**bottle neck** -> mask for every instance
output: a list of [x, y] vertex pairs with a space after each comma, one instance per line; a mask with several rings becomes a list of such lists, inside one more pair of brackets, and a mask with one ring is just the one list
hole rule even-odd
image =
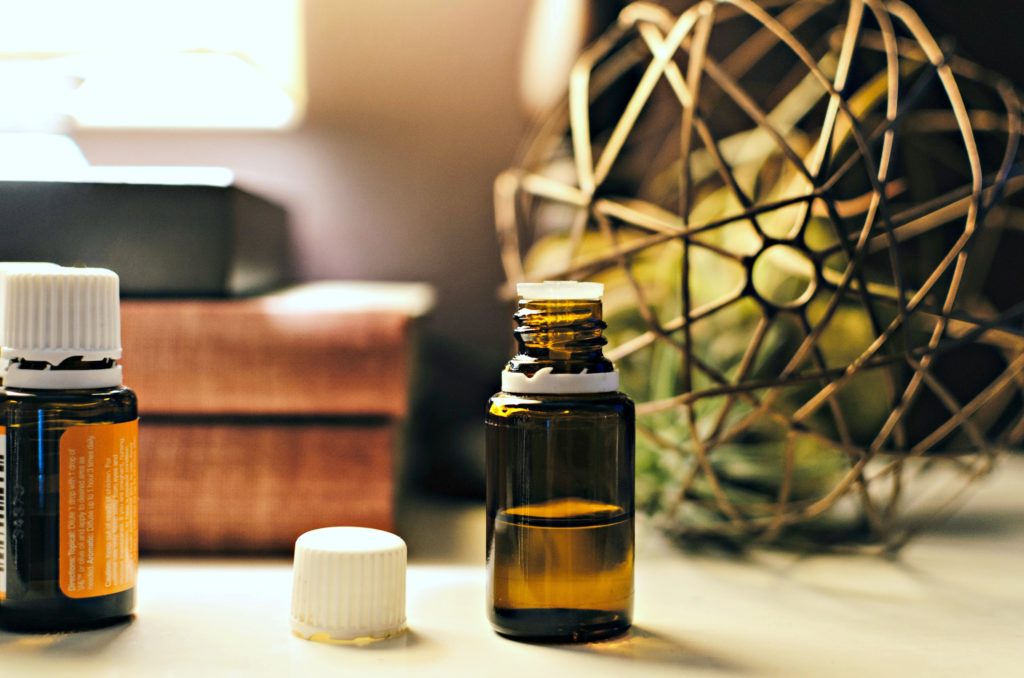
[[615, 368], [603, 355], [602, 348], [607, 342], [603, 335], [606, 324], [602, 319], [601, 302], [596, 300], [520, 300], [519, 308], [514, 317], [518, 325], [514, 332], [520, 351], [509, 363], [509, 371], [531, 374], [547, 367], [551, 367], [553, 373], [576, 374], [580, 373], [610, 372]]
[[58, 390], [67, 389], [86, 389], [107, 388], [120, 386], [122, 382], [122, 368], [114, 359], [84, 360], [77, 356], [68, 358], [55, 365], [45, 361], [14, 358], [0, 367], [4, 386], [11, 388], [46, 389]]
[[503, 374], [503, 390], [522, 393], [580, 393], [614, 391], [618, 385], [618, 375], [612, 363], [603, 355], [602, 349], [607, 342], [603, 334], [606, 324], [602, 318], [602, 309], [600, 300], [547, 300], [521, 299], [514, 317], [517, 323], [514, 333], [520, 351], [509, 362]]

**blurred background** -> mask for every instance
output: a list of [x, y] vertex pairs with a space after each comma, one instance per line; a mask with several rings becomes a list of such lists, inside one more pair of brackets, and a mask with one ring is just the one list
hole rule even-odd
[[[104, 165], [216, 165], [231, 168], [245, 187], [283, 205], [288, 210], [296, 278], [300, 280], [332, 279], [428, 282], [437, 291], [436, 303], [421, 333], [424, 369], [415, 436], [430, 436], [432, 448], [448, 450], [468, 444], [467, 413], [478, 414], [497, 383], [497, 374], [510, 346], [509, 316], [496, 297], [502, 278], [492, 223], [491, 182], [511, 161], [526, 124], [517, 89], [521, 45], [529, 7], [527, 2], [493, 3], [470, 0], [353, 2], [328, 0], [274, 1], [257, 6], [290, 5], [297, 18], [295, 52], [297, 112], [287, 128], [260, 130], [173, 130], [77, 129], [72, 135], [90, 163]], [[431, 485], [462, 493], [481, 492], [475, 484], [479, 457], [423, 451], [432, 457], [416, 465]], [[249, 3], [238, 3], [232, 22], [261, 10]], [[290, 37], [288, 23], [276, 23], [279, 34], [266, 39], [286, 42]], [[196, 3], [201, 16], [215, 3]], [[178, 3], [166, 3], [167, 11], [178, 12]], [[463, 462], [477, 465], [467, 472]]]
[[[230, 297], [250, 298], [286, 284], [325, 280], [427, 283], [434, 301], [399, 305], [414, 322], [399, 340], [409, 406], [395, 410], [401, 429], [393, 446], [403, 451], [395, 470], [412, 488], [468, 497], [482, 497], [482, 411], [512, 346], [510, 310], [498, 294], [504, 282], [493, 224], [492, 180], [516, 161], [516, 150], [532, 122], [563, 97], [570, 65], [583, 44], [606, 26], [626, 3], [615, 0], [550, 0], [499, 2], [476, 0], [268, 0], [257, 3], [229, 0], [123, 1], [35, 0], [31, 3], [2, 0], [0, 4], [0, 82], [9, 94], [0, 108], [0, 170], [7, 186], [0, 257], [106, 265], [104, 260], [50, 247], [64, 223], [53, 223], [63, 204], [71, 214], [92, 214], [84, 239], [104, 240], [101, 224], [144, 214], [148, 197], [131, 197], [132, 210], [118, 210], [118, 195], [59, 193], [54, 199], [26, 198], [26, 182], [111, 183], [85, 167], [206, 167], [230, 171], [199, 182], [202, 186], [244, 191], [282, 210], [266, 218], [282, 221], [286, 240], [233, 223], [224, 256], [244, 256], [244, 241], [266, 236], [280, 270], [247, 288], [164, 293], [151, 280], [133, 291], [130, 274], [154, 270], [130, 254], [121, 276], [129, 299], [201, 299], [208, 306], [188, 307], [192, 324]], [[951, 35], [962, 54], [1024, 82], [1017, 3], [935, 1], [913, 3], [935, 33]], [[308, 423], [370, 427], [393, 412], [329, 408], [270, 412], [281, 425]], [[151, 413], [155, 420], [211, 422], [270, 416], [257, 406], [192, 412], [171, 406]], [[172, 306], [159, 306], [146, 322], [183, 326], [171, 317]], [[181, 278], [196, 274], [175, 264], [166, 275]], [[117, 243], [127, 253], [133, 236], [121, 234]], [[31, 222], [58, 228], [46, 236]], [[373, 313], [374, 298], [355, 306]], [[189, 248], [189, 242], [171, 240], [167, 247]], [[346, 311], [321, 299], [322, 310]], [[338, 363], [346, 364], [345, 346], [338, 346]], [[674, 11], [692, 3], [668, 1]], [[100, 203], [78, 209], [78, 199]], [[124, 183], [155, 183], [137, 176]], [[197, 234], [197, 250], [210, 251]]]

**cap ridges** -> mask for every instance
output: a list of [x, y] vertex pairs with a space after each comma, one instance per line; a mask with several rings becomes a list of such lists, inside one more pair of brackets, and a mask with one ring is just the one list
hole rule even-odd
[[327, 527], [305, 533], [296, 541], [294, 560], [291, 623], [293, 633], [308, 640], [342, 642], [383, 639], [400, 633], [405, 627], [405, 586], [407, 551], [405, 543], [400, 537], [385, 531], [358, 527]]
[[115, 272], [100, 268], [36, 268], [28, 270], [11, 270], [3, 274], [4, 284], [0, 286], [3, 335], [0, 340], [2, 358], [46, 362], [54, 366], [71, 357], [80, 357], [84, 360], [119, 359], [121, 355], [119, 302], [119, 279]]

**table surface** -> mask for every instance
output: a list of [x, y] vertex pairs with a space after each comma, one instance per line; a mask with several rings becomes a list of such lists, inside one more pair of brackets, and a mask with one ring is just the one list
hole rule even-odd
[[637, 561], [636, 628], [622, 639], [582, 646], [548, 646], [517, 643], [495, 636], [484, 617], [483, 516], [478, 507], [416, 506], [404, 512], [412, 560], [408, 580], [409, 633], [394, 639], [362, 647], [317, 644], [289, 634], [290, 563], [280, 560], [144, 560], [140, 569], [138, 615], [133, 622], [98, 631], [52, 635], [0, 634], [0, 676], [302, 675], [533, 676], [918, 676], [1021, 676], [1024, 648], [1024, 457], [1006, 460], [951, 521], [911, 543], [897, 559], [844, 555], [800, 556], [775, 552], [755, 552], [745, 559], [684, 555], [671, 549], [648, 531], [641, 531]]

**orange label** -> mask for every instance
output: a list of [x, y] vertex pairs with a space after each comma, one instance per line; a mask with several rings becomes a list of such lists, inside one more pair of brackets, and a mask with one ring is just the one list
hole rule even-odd
[[96, 424], [76, 426], [65, 431], [60, 438], [59, 496], [60, 500], [59, 581], [62, 592], [70, 598], [94, 597], [124, 591], [135, 586], [138, 560], [138, 420], [115, 424]]
[[7, 558], [6, 537], [6, 432], [5, 426], [0, 426], [0, 601], [6, 600], [6, 562]]

